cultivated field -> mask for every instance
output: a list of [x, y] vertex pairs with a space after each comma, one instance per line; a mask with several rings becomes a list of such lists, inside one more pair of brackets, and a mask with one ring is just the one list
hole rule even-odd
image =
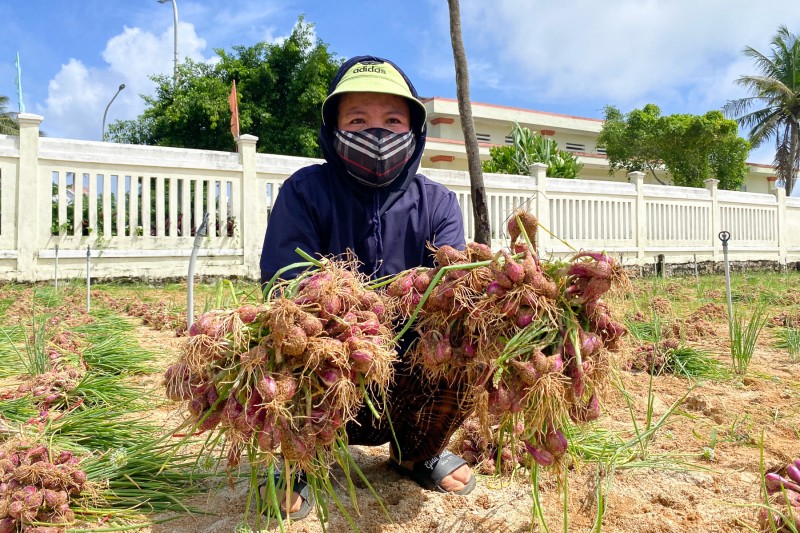
[[[740, 350], [739, 373], [733, 372], [724, 277], [634, 279], [631, 292], [609, 294], [605, 299], [614, 316], [630, 329], [615, 360], [613, 385], [605, 393], [599, 420], [569, 431], [571, 456], [567, 470], [538, 469], [539, 512], [535, 512], [531, 473], [524, 469], [500, 476], [491, 475], [486, 463], [474, 466], [480, 478], [474, 493], [465, 497], [427, 492], [387, 467], [388, 449], [352, 447], [352, 454], [382, 503], [364, 482], [356, 482], [357, 510], [353, 509], [343, 486], [337, 491], [361, 531], [418, 533], [434, 531], [598, 531], [623, 532], [730, 531], [758, 530], [758, 504], [763, 504], [762, 473], [776, 471], [784, 473], [787, 463], [800, 456], [800, 273], [735, 273], [732, 279], [733, 307], [742, 330], [734, 338]], [[237, 530], [248, 504], [249, 473], [244, 465], [228, 475], [218, 457], [197, 457], [198, 439], [171, 435], [185, 414], [164, 395], [163, 373], [185, 344], [186, 285], [104, 284], [92, 286], [91, 313], [86, 313], [86, 289], [75, 282], [64, 287], [7, 285], [0, 288], [0, 448], [30, 450], [34, 443], [46, 444], [54, 455], [66, 449], [83, 460], [72, 468], [84, 471], [88, 479], [81, 494], [69, 500], [75, 521], [67, 530], [108, 530], [126, 525], [142, 532], [210, 532]], [[195, 313], [255, 300], [256, 284], [222, 282], [195, 286]], [[337, 532], [353, 529], [335, 505], [330, 505], [327, 530]], [[314, 515], [291, 526], [292, 531], [323, 532], [319, 519]], [[752, 346], [747, 345], [748, 327], [757, 325], [761, 316], [764, 324]], [[464, 435], [456, 435], [450, 446], [456, 453], [464, 451]]]

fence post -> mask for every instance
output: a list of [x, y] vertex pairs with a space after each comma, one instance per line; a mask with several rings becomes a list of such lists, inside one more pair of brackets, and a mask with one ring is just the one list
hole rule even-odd
[[267, 220], [258, 220], [258, 200], [264, 201], [265, 191], [258, 191], [258, 186], [256, 166], [256, 144], [259, 137], [248, 134], [244, 134], [239, 136], [237, 140], [240, 163], [242, 167], [240, 222], [240, 231], [243, 254], [243, 261], [248, 277], [255, 279], [260, 279], [260, 253]]
[[[42, 198], [49, 199], [51, 195], [50, 182], [39, 178], [39, 126], [43, 120], [43, 116], [27, 113], [19, 113], [18, 120], [20, 130], [19, 141], [19, 163], [17, 180], [16, 217], [16, 237], [18, 254], [17, 267], [20, 281], [36, 281], [37, 248], [41, 245], [40, 233], [49, 231], [50, 215], [46, 208], [41, 210]], [[40, 184], [47, 184], [43, 191]]]
[[637, 263], [641, 265], [645, 260], [645, 246], [647, 238], [647, 222], [646, 207], [643, 188], [645, 174], [640, 171], [633, 171], [626, 174], [630, 183], [634, 184], [636, 189], [635, 228], [634, 240], [637, 252]]
[[704, 180], [706, 188], [709, 190], [711, 205], [710, 235], [708, 237], [711, 247], [712, 262], [717, 263], [720, 259], [720, 249], [718, 245], [718, 235], [721, 230], [721, 214], [718, 203], [718, 186], [719, 180], [712, 178]]
[[787, 260], [787, 246], [786, 223], [786, 192], [784, 188], [780, 187], [773, 190], [776, 197], [777, 203], [777, 240], [779, 255], [779, 259], [780, 264], [785, 265]]
[[[547, 165], [543, 163], [532, 163], [529, 168], [530, 175], [534, 180], [536, 189], [534, 214], [539, 222], [537, 233], [535, 237], [539, 254], [542, 254], [547, 248], [549, 244], [549, 234], [543, 230], [543, 226], [549, 229], [552, 229], [549, 201], [546, 194], [548, 178], [546, 177]], [[532, 238], [535, 236], [528, 236]]]

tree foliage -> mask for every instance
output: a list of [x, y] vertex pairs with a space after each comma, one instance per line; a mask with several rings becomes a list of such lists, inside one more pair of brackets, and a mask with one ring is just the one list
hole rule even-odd
[[490, 148], [491, 159], [483, 162], [483, 170], [487, 172], [521, 175], [528, 175], [530, 171], [530, 165], [534, 163], [545, 163], [547, 167], [547, 177], [574, 178], [578, 177], [583, 166], [574, 154], [559, 149], [557, 143], [554, 139], [544, 137], [530, 130], [515, 123], [512, 133], [513, 144], [506, 146], [497, 146]]
[[625, 114], [612, 105], [605, 108], [605, 121], [597, 142], [605, 147], [611, 173], [618, 170], [649, 172], [658, 182], [665, 183], [658, 177], [657, 170], [668, 172], [674, 186], [703, 187], [706, 179], [713, 177], [719, 180], [720, 189], [740, 190], [748, 171], [746, 160], [751, 144], [737, 135], [737, 122], [725, 118], [720, 111], [710, 111], [703, 115], [677, 114], [662, 116], [659, 107], [653, 104], [647, 104], [641, 109], [635, 109]]
[[328, 87], [341, 63], [320, 39], [314, 40], [313, 26], [301, 17], [288, 38], [277, 44], [261, 42], [250, 47], [234, 46], [231, 51], [215, 50], [220, 60], [214, 63], [200, 63], [189, 60], [179, 65], [178, 82], [174, 87], [172, 76], [161, 75], [151, 77], [158, 85], [153, 97], [145, 96], [146, 109], [136, 120], [116, 121], [109, 128], [111, 139], [118, 142], [232, 151], [235, 145], [230, 129], [231, 114], [228, 102], [233, 80], [237, 83], [240, 132], [259, 136], [258, 151], [273, 153], [312, 157], [322, 156], [317, 142], [321, 105], [327, 94]]
[[777, 176], [784, 184], [788, 195], [793, 189], [800, 163], [800, 36], [790, 33], [786, 26], [781, 26], [773, 38], [771, 55], [767, 56], [750, 47], [744, 48], [744, 55], [753, 60], [760, 75], [742, 76], [734, 82], [747, 89], [753, 96], [730, 101], [723, 108], [727, 115], [735, 117], [738, 123], [749, 129], [749, 140], [755, 148], [771, 138], [775, 139], [776, 152], [774, 166]]
[[0, 134], [9, 135], [19, 135], [19, 125], [16, 118], [16, 114], [6, 109], [8, 105], [9, 99], [7, 96], [0, 95]]

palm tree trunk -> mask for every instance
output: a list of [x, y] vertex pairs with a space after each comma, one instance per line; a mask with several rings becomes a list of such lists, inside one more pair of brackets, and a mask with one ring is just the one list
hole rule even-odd
[[793, 121], [791, 122], [790, 133], [791, 137], [790, 142], [789, 164], [786, 174], [785, 184], [786, 195], [790, 196], [793, 190], [797, 177], [798, 166], [800, 166], [800, 133], [797, 122]]
[[460, 117], [467, 155], [475, 226], [474, 240], [479, 243], [491, 245], [491, 238], [487, 204], [478, 145], [473, 122], [469, 92], [469, 77], [465, 51], [463, 44], [460, 21], [459, 0], [448, 0], [450, 20], [450, 31], [456, 75], [457, 95]]

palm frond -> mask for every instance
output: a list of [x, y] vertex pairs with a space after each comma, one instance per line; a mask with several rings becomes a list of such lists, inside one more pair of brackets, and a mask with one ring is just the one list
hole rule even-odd
[[753, 146], [759, 146], [768, 139], [776, 135], [776, 132], [780, 129], [783, 119], [782, 114], [772, 109], [768, 108], [751, 113], [740, 122], [743, 126], [750, 127], [749, 136], [749, 140]]
[[795, 94], [789, 86], [783, 80], [772, 78], [765, 76], [743, 76], [734, 81], [736, 84], [741, 85], [755, 92], [758, 97], [770, 101], [773, 105], [777, 103], [783, 103], [786, 99], [790, 100], [795, 97]]
[[0, 96], [0, 134], [9, 135], [19, 135], [19, 125], [16, 117], [16, 113], [11, 112], [6, 110], [9, 100], [7, 96]]
[[[723, 108], [722, 108], [725, 115], [730, 118], [736, 118], [740, 115], [747, 112], [750, 107], [761, 102], [762, 98], [758, 96], [753, 96], [727, 101]], [[738, 83], [738, 79], [733, 83]]]
[[751, 47], [746, 47], [743, 52], [746, 57], [754, 60], [757, 70], [766, 76], [773, 77], [776, 72], [778, 72], [777, 66], [772, 59]]
[[[751, 93], [750, 97], [730, 101], [722, 108], [727, 115], [736, 119], [738, 124], [749, 129], [749, 141], [753, 147], [758, 147], [766, 140], [773, 137], [776, 139], [776, 153], [774, 165], [777, 173], [784, 181], [788, 192], [793, 185], [800, 160], [800, 129], [797, 124], [800, 119], [800, 39], [789, 31], [786, 26], [780, 26], [771, 43], [771, 53], [767, 55], [751, 47], [746, 47], [743, 51], [744, 55], [754, 61], [755, 68], [761, 74], [742, 76], [733, 82], [745, 88]], [[759, 108], [751, 112], [754, 107]]]

